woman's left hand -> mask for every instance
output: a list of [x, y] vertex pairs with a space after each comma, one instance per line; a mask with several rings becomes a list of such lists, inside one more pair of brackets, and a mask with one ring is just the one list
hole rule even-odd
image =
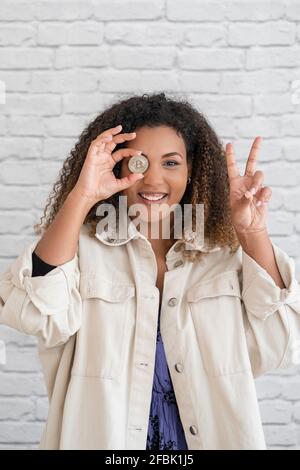
[[242, 234], [255, 232], [259, 232], [267, 230], [266, 223], [266, 219], [268, 206], [272, 193], [271, 187], [263, 186], [264, 175], [262, 171], [256, 171], [256, 161], [262, 138], [256, 137], [252, 145], [246, 165], [245, 173], [242, 177], [236, 164], [232, 143], [228, 143], [226, 146], [227, 169], [229, 178], [230, 190], [230, 203], [232, 223], [237, 234]]

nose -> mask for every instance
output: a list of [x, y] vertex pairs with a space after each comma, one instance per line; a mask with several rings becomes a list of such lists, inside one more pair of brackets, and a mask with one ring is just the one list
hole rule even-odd
[[143, 183], [154, 188], [159, 186], [162, 181], [163, 183], [163, 174], [161, 170], [161, 168], [158, 162], [154, 162], [150, 163], [149, 161], [149, 165], [147, 169], [144, 173]]

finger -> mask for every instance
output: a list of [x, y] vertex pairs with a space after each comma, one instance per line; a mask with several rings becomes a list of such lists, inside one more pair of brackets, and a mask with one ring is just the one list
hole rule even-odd
[[139, 180], [143, 178], [144, 176], [144, 174], [140, 173], [130, 173], [129, 175], [122, 178], [116, 180], [117, 182], [118, 187], [118, 191], [121, 191], [130, 187]]
[[100, 142], [104, 140], [112, 140], [114, 136], [120, 132], [121, 132], [122, 128], [122, 125], [118, 125], [118, 126], [108, 129], [103, 132], [96, 137], [96, 139], [94, 139], [94, 142], [98, 144], [98, 142]]
[[131, 140], [135, 138], [136, 137], [136, 133], [134, 132], [130, 133], [125, 133], [117, 135], [115, 135], [111, 141], [107, 143], [107, 146], [108, 150], [113, 151], [117, 144], [123, 143], [123, 142]]
[[230, 180], [237, 177], [238, 176], [240, 176], [238, 168], [236, 164], [236, 161], [233, 149], [233, 145], [231, 143], [227, 143], [226, 148], [226, 156], [227, 168], [229, 179]]
[[256, 206], [265, 205], [270, 201], [272, 194], [272, 190], [270, 187], [264, 186], [257, 192], [256, 196], [256, 200], [255, 204]]
[[263, 186], [264, 174], [262, 171], [258, 170], [259, 171], [256, 171], [252, 179], [251, 185], [250, 189], [246, 191], [245, 196], [250, 199], [250, 195], [255, 195], [259, 189]]
[[257, 158], [260, 147], [260, 145], [262, 140], [263, 139], [259, 136], [255, 138], [250, 151], [245, 170], [245, 176], [253, 176], [255, 171]]
[[116, 163], [126, 157], [130, 157], [136, 155], [141, 155], [143, 151], [139, 150], [133, 148], [127, 147], [125, 148], [123, 148], [116, 151], [112, 154], [112, 157], [115, 162]]

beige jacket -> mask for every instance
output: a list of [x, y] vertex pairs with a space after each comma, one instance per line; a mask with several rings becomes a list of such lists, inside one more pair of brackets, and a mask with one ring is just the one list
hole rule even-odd
[[[127, 239], [116, 243], [103, 233], [89, 239], [86, 226], [82, 226], [77, 252], [73, 259], [59, 266], [43, 276], [31, 277], [32, 267], [31, 255], [40, 238], [29, 244], [1, 276], [0, 289], [0, 322], [27, 334], [36, 335], [49, 397], [49, 413], [40, 445], [40, 449], [146, 449], [146, 443], [154, 369], [159, 293], [156, 283], [157, 269], [155, 255], [149, 242], [130, 222]], [[300, 289], [296, 279], [293, 259], [273, 243], [276, 260], [287, 289], [277, 287], [270, 275], [240, 248], [232, 254], [225, 248], [208, 251], [201, 263], [185, 261], [176, 240], [166, 256], [168, 270], [165, 275], [161, 311], [161, 335], [189, 450], [224, 449], [266, 449], [257, 399], [254, 378], [272, 370], [290, 367], [300, 362], [295, 346], [300, 337]]]

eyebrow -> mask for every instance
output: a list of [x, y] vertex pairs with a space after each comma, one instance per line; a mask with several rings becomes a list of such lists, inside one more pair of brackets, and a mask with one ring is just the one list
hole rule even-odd
[[[169, 157], [175, 155], [179, 155], [183, 160], [183, 156], [178, 152], [171, 152], [167, 153], [161, 156], [163, 157], [160, 158], [164, 158]], [[148, 155], [147, 154], [143, 152], [143, 156], [144, 154], [148, 159]]]

